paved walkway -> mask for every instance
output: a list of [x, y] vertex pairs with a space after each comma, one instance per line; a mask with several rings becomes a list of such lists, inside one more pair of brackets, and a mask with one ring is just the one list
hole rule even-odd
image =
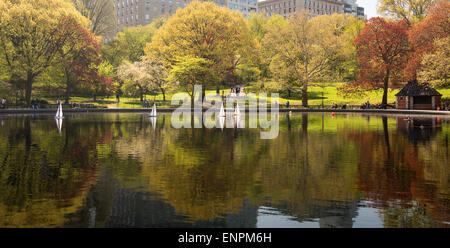
[[[367, 110], [357, 109], [349, 109], [345, 110], [341, 109], [292, 109], [280, 108], [278, 111], [283, 113], [290, 112], [296, 113], [297, 112], [312, 112], [345, 113], [372, 113], [383, 114], [422, 115], [450, 115], [450, 111], [443, 111], [421, 110], [404, 110], [390, 109], [386, 110], [374, 109]], [[151, 112], [151, 108], [117, 108], [97, 109], [93, 108], [85, 109], [78, 108], [76, 109], [63, 109], [64, 113], [138, 113]], [[41, 109], [37, 110], [29, 109], [0, 109], [0, 115], [3, 114], [52, 114], [56, 113], [56, 109]], [[159, 108], [157, 112], [168, 113], [173, 112], [177, 108]], [[202, 109], [205, 111], [208, 109]], [[248, 108], [246, 111], [248, 112]]]

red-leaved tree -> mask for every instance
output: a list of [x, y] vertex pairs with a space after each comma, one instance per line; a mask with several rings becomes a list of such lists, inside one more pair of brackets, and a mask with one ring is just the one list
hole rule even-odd
[[349, 87], [356, 86], [366, 89], [384, 89], [382, 104], [387, 105], [387, 96], [389, 85], [405, 81], [403, 71], [407, 64], [410, 50], [408, 35], [409, 26], [406, 20], [400, 21], [389, 21], [383, 18], [377, 17], [368, 20], [361, 34], [355, 39], [354, 44], [357, 49], [357, 54], [359, 65], [356, 84]]
[[92, 31], [84, 27], [72, 17], [64, 17], [63, 21], [61, 21], [58, 31], [61, 35], [67, 35], [71, 33], [72, 39], [59, 49], [59, 58], [58, 63], [64, 67], [64, 72], [66, 80], [66, 93], [65, 100], [66, 104], [69, 103], [70, 97], [74, 88], [79, 84], [92, 89], [92, 85], [97, 86], [94, 88], [109, 88], [109, 85], [112, 84], [112, 79], [99, 74], [98, 67], [101, 62], [100, 53], [100, 44]]

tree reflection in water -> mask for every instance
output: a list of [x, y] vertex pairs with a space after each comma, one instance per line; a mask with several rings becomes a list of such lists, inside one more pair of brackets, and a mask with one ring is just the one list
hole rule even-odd
[[[14, 116], [2, 117], [3, 124], [0, 133], [0, 227], [50, 227], [54, 226], [77, 227], [256, 227], [260, 208], [269, 207], [297, 222], [311, 221], [322, 227], [352, 227], [360, 214], [359, 207], [378, 208], [379, 218], [385, 227], [443, 227], [449, 222], [449, 161], [448, 134], [450, 130], [448, 119], [432, 117], [337, 115], [333, 118], [327, 114], [304, 114], [287, 115], [280, 119], [280, 134], [275, 140], [260, 140], [260, 129], [214, 128], [192, 129], [175, 129], [170, 126], [170, 115], [162, 115], [153, 123], [147, 116], [138, 114], [95, 114], [66, 116], [61, 135], [50, 117]], [[251, 116], [244, 116], [241, 121], [248, 123]], [[194, 117], [190, 120], [195, 124], [202, 118]], [[225, 125], [234, 125], [233, 121], [225, 120]]]

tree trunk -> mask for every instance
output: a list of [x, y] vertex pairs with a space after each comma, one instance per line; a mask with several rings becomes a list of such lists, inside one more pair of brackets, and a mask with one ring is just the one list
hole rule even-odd
[[382, 105], [385, 106], [387, 105], [387, 100], [388, 88], [389, 82], [390, 70], [388, 69], [387, 68], [386, 73], [384, 80], [384, 88], [383, 86], [384, 93], [383, 91]]
[[65, 70], [66, 80], [66, 89], [65, 104], [69, 104], [70, 98], [71, 89], [70, 88], [70, 75], [67, 69]]
[[203, 107], [203, 99], [206, 95], [206, 88], [204, 87], [202, 87], [202, 95], [198, 98], [200, 98], [200, 101], [202, 104]]
[[199, 103], [203, 101], [203, 96], [204, 96], [206, 91], [204, 87], [202, 87], [202, 92], [200, 93], [199, 91], [199, 94], [197, 98], [197, 102], [199, 102]]
[[26, 90], [26, 103], [28, 107], [31, 105], [31, 101], [32, 85], [34, 77], [32, 73], [30, 72], [27, 73]]
[[68, 84], [67, 86], [65, 100], [65, 104], [69, 104], [70, 98], [70, 87]]
[[302, 90], [302, 103], [303, 107], [308, 107], [308, 82], [305, 80]]
[[162, 87], [161, 90], [161, 91], [163, 95], [163, 100], [165, 103], [166, 100], [165, 91]]

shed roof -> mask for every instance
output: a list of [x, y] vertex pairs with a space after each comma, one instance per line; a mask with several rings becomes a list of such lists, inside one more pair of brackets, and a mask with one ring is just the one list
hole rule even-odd
[[424, 83], [420, 84], [415, 80], [408, 82], [408, 83], [401, 91], [395, 95], [398, 96], [442, 96], [438, 91], [431, 87], [428, 83]]

